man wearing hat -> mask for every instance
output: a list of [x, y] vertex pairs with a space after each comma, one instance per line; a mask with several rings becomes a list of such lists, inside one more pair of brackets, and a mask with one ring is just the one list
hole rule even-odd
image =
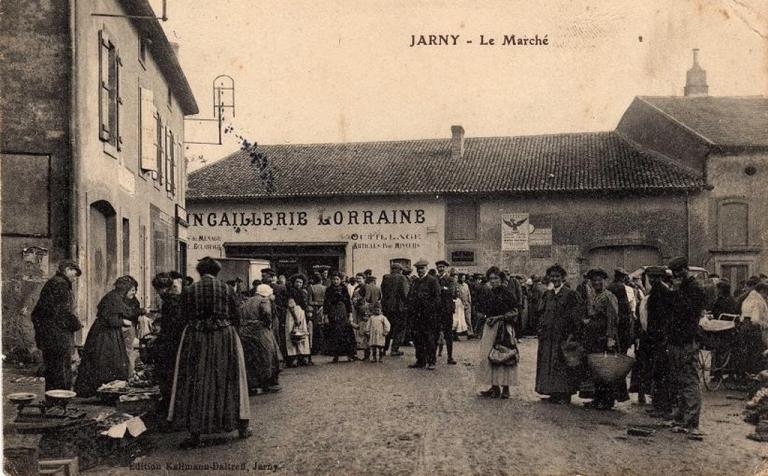
[[436, 332], [438, 323], [437, 314], [439, 310], [441, 294], [439, 280], [427, 273], [428, 261], [421, 259], [415, 263], [417, 275], [413, 282], [408, 298], [408, 308], [411, 315], [414, 335], [414, 344], [416, 352], [416, 362], [408, 368], [426, 368], [434, 371], [436, 362], [436, 347], [437, 341]]
[[405, 327], [405, 317], [408, 294], [410, 287], [410, 282], [402, 273], [403, 266], [396, 262], [391, 264], [390, 273], [385, 275], [382, 279], [381, 288], [383, 312], [391, 324], [391, 331], [387, 334], [383, 352], [386, 352], [391, 342], [391, 356], [401, 356], [404, 354], [398, 350], [403, 342]]
[[453, 324], [453, 314], [455, 310], [454, 298], [457, 294], [456, 283], [453, 277], [449, 272], [450, 264], [444, 260], [440, 260], [435, 263], [441, 290], [440, 297], [440, 306], [438, 311], [439, 315], [438, 329], [436, 331], [437, 336], [441, 330], [446, 344], [447, 356], [447, 364], [455, 366], [456, 362], [453, 358], [453, 343], [454, 339]]
[[650, 288], [646, 305], [647, 313], [646, 338], [641, 344], [644, 354], [648, 355], [650, 360], [650, 371], [652, 408], [651, 416], [667, 419], [671, 419], [672, 402], [671, 397], [669, 359], [667, 353], [667, 347], [670, 323], [672, 322], [672, 311], [674, 304], [674, 294], [666, 282], [668, 269], [660, 266], [650, 266], [644, 271]]
[[275, 314], [273, 317], [273, 324], [272, 329], [279, 346], [284, 361], [287, 354], [287, 347], [285, 337], [285, 321], [288, 304], [287, 287], [275, 280], [277, 274], [276, 271], [270, 268], [265, 268], [261, 270], [262, 278], [262, 283], [269, 285], [273, 289], [275, 308]]
[[44, 364], [45, 390], [59, 389], [70, 389], [72, 385], [72, 356], [74, 349], [74, 333], [82, 328], [82, 324], [74, 313], [74, 296], [72, 290], [72, 282], [83, 273], [76, 262], [70, 260], [61, 262], [55, 275], [46, 282], [42, 289], [37, 303], [31, 314], [35, 332], [35, 339], [37, 347], [41, 350]]
[[[583, 320], [584, 328], [584, 348], [587, 353], [603, 353], [609, 351], [616, 353], [618, 345], [618, 304], [616, 296], [606, 289], [605, 282], [608, 278], [608, 274], [600, 268], [594, 268], [587, 273], [594, 295], [591, 306], [586, 316]], [[586, 405], [599, 410], [608, 410], [613, 408], [617, 397], [624, 397], [626, 393], [626, 383], [608, 384], [594, 382], [594, 400]]]
[[704, 308], [705, 294], [695, 278], [689, 275], [687, 258], [678, 257], [671, 260], [668, 265], [673, 274], [676, 286], [672, 319], [670, 324], [667, 350], [670, 362], [672, 379], [674, 431], [700, 436], [699, 423], [701, 408], [701, 392], [697, 365], [698, 347], [696, 343], [699, 322]]

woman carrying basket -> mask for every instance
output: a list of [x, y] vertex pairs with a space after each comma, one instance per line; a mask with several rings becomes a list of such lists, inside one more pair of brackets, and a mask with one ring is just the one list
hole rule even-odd
[[485, 322], [482, 337], [479, 348], [479, 364], [476, 379], [477, 384], [484, 386], [487, 390], [480, 392], [480, 396], [506, 399], [510, 397], [509, 386], [517, 384], [517, 357], [512, 361], [501, 363], [497, 360], [493, 361], [491, 353], [500, 346], [517, 353], [516, 340], [514, 332], [514, 324], [518, 317], [517, 304], [514, 296], [507, 287], [502, 285], [502, 274], [497, 267], [492, 267], [485, 273], [491, 288], [479, 304], [479, 311], [488, 316]]
[[[618, 348], [618, 301], [615, 295], [605, 288], [605, 282], [608, 278], [608, 274], [600, 268], [589, 270], [587, 276], [595, 293], [594, 298], [589, 314], [583, 319], [584, 329], [584, 349], [587, 354], [611, 352], [616, 352]], [[615, 403], [617, 394], [620, 394], [622, 385], [626, 388], [625, 381], [617, 384], [611, 384], [595, 381], [594, 399], [585, 405], [599, 410], [611, 410]]]

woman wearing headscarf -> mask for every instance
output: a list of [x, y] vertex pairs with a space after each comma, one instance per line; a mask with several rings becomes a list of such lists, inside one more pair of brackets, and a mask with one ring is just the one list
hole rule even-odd
[[129, 276], [124, 276], [117, 279], [112, 290], [103, 297], [97, 307], [97, 317], [89, 332], [86, 340], [75, 386], [76, 393], [81, 397], [90, 397], [95, 395], [98, 388], [103, 384], [115, 380], [127, 380], [129, 376], [129, 360], [123, 335], [123, 328], [133, 325], [129, 319], [135, 315], [135, 311], [130, 304], [136, 293], [135, 280]]
[[489, 360], [489, 353], [498, 341], [509, 340], [514, 346], [515, 340], [514, 326], [518, 316], [518, 304], [509, 288], [502, 284], [503, 273], [496, 267], [492, 267], [487, 270], [486, 275], [490, 288], [479, 303], [479, 311], [487, 316], [485, 322], [479, 349], [479, 362], [476, 383], [488, 389], [479, 393], [484, 397], [509, 398], [509, 386], [517, 384], [517, 366], [491, 364]]
[[337, 364], [339, 356], [346, 355], [349, 361], [357, 360], [356, 353], [357, 344], [353, 327], [353, 311], [349, 293], [342, 283], [342, 275], [337, 272], [332, 275], [331, 284], [326, 290], [324, 301], [324, 311], [329, 321], [328, 332], [329, 349], [333, 358], [332, 362]]
[[578, 387], [578, 377], [573, 370], [567, 366], [563, 353], [562, 346], [569, 338], [575, 339], [578, 332], [580, 303], [577, 292], [570, 289], [565, 284], [566, 271], [558, 263], [547, 269], [546, 274], [550, 281], [554, 284], [554, 289], [546, 291], [543, 297], [543, 311], [538, 326], [538, 342], [536, 384], [535, 391], [540, 394], [549, 396], [549, 401], [553, 403], [566, 404], [570, 402], [571, 397]]
[[279, 346], [272, 330], [275, 308], [273, 290], [268, 284], [260, 284], [255, 289], [254, 295], [243, 303], [240, 308], [241, 325], [239, 331], [244, 354], [249, 392], [256, 394], [260, 388], [265, 394], [280, 391], [278, 380], [280, 369]]

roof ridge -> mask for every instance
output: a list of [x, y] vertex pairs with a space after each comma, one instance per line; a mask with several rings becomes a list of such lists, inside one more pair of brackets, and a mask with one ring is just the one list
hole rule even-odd
[[638, 99], [670, 120], [684, 129], [692, 133], [696, 136], [703, 140], [708, 146], [714, 146], [716, 143], [705, 136], [700, 132], [694, 129], [690, 126], [684, 123], [671, 114], [654, 104], [648, 101], [644, 98], [638, 96]]

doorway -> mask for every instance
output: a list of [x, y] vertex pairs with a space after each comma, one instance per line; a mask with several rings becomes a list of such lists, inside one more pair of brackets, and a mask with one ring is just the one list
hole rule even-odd
[[720, 264], [720, 277], [729, 280], [734, 291], [740, 288], [742, 284], [748, 280], [749, 276], [749, 264], [729, 263], [731, 264]]
[[117, 249], [117, 226], [116, 211], [108, 201], [98, 201], [91, 204], [89, 211], [88, 256], [89, 260], [88, 267], [88, 301], [89, 305], [86, 317], [87, 327], [89, 327], [95, 317], [97, 306], [99, 302], [111, 288], [117, 276], [117, 266], [118, 262]]

